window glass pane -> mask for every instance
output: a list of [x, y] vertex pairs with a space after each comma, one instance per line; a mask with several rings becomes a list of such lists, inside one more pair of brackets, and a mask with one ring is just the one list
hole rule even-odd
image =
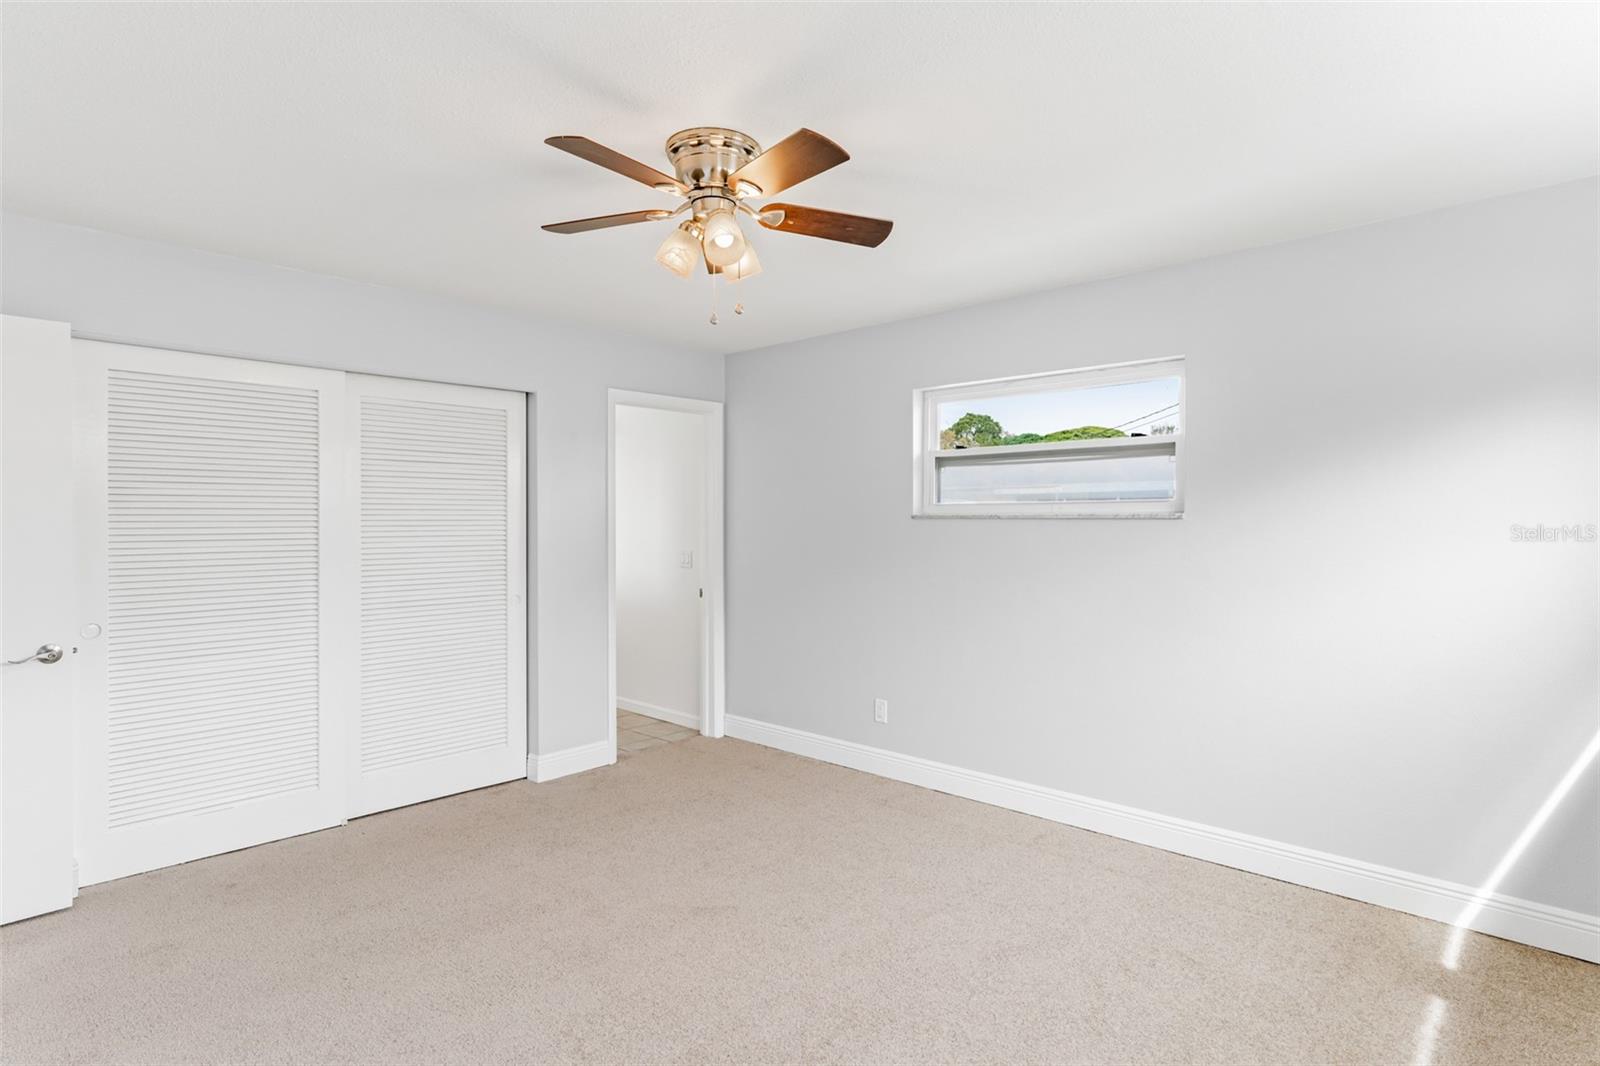
[[1091, 501], [1171, 500], [1176, 494], [1176, 461], [1173, 455], [1138, 455], [1134, 456], [1069, 458], [1057, 457], [1038, 461], [966, 463], [958, 461], [941, 461], [938, 468], [938, 498], [940, 503], [1026, 503]]
[[1010, 445], [1108, 437], [1169, 435], [1181, 431], [1180, 378], [1175, 376], [1137, 382], [942, 402], [937, 406], [941, 449]]

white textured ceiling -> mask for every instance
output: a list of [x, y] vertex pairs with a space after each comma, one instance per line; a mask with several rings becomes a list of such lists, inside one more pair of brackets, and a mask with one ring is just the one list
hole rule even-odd
[[[1596, 9], [1593, 4], [764, 5], [4, 4], [4, 206], [22, 213], [623, 330], [707, 351], [744, 349], [1325, 231], [1596, 173]], [[782, 194], [782, 200], [896, 220], [894, 234], [877, 250], [760, 231], [756, 239], [767, 273], [741, 286], [748, 314], [708, 326], [709, 279], [677, 280], [652, 262], [665, 222], [562, 237], [539, 231], [540, 223], [659, 206], [666, 196], [541, 144], [548, 134], [583, 134], [664, 170], [664, 137], [702, 123], [738, 127], [768, 144], [806, 125], [842, 143], [852, 161]]]

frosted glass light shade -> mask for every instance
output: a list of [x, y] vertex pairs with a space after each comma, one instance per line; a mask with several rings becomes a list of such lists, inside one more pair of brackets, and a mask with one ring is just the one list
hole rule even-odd
[[699, 242], [681, 227], [673, 230], [659, 248], [655, 257], [657, 262], [681, 278], [688, 278], [702, 255]]
[[762, 268], [753, 245], [746, 241], [744, 254], [736, 263], [722, 269], [722, 277], [731, 284], [759, 274]]
[[704, 222], [704, 237], [703, 242], [705, 259], [714, 266], [725, 268], [737, 263], [745, 253], [747, 244], [732, 212], [728, 210], [719, 210], [709, 215]]

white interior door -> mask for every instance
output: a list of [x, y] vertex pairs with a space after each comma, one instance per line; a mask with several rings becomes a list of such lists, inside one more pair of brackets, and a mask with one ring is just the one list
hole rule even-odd
[[347, 420], [350, 430], [348, 477], [358, 517], [354, 539], [359, 575], [359, 712], [352, 724], [350, 768], [352, 817], [526, 776], [525, 397], [519, 393], [350, 374], [347, 381]]
[[77, 638], [74, 558], [72, 550], [72, 397], [69, 329], [66, 324], [5, 316], [0, 341], [0, 458], [0, 657], [23, 661], [50, 645], [39, 658], [0, 666], [0, 921], [12, 921], [70, 906], [76, 891], [73, 863], [73, 687]]
[[82, 643], [80, 705], [80, 880], [87, 884], [338, 824], [345, 814], [342, 710], [347, 710], [348, 586], [341, 583], [343, 377], [341, 373], [79, 340], [73, 342], [79, 380], [79, 510], [84, 624], [102, 625], [104, 637]]

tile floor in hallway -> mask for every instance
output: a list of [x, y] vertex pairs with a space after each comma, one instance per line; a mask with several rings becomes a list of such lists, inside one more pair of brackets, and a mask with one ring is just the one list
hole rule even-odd
[[685, 739], [699, 734], [695, 730], [618, 708], [617, 713], [617, 736], [619, 757], [644, 751], [660, 745]]

